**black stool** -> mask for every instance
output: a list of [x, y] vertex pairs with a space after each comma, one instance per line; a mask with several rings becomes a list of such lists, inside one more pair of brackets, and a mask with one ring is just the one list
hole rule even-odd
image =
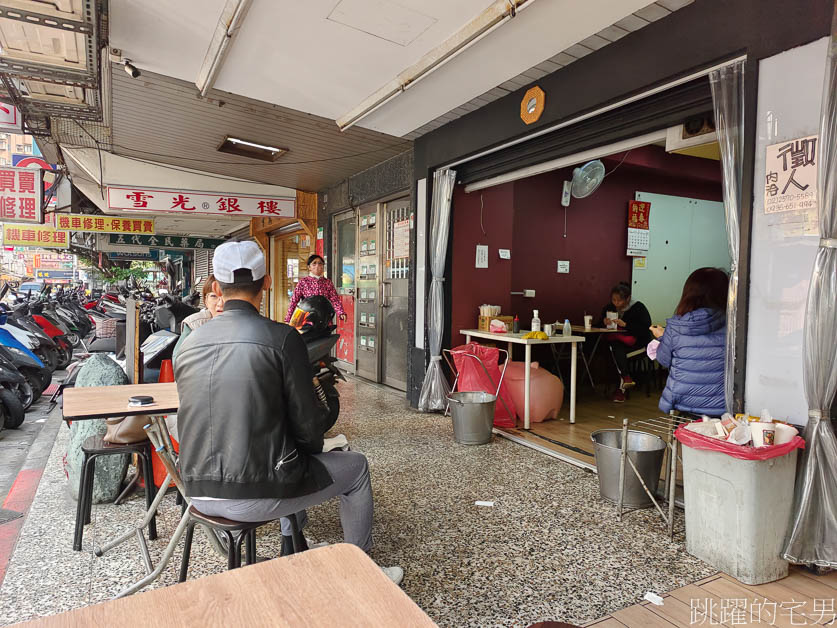
[[[248, 565], [256, 563], [256, 529], [272, 521], [254, 522], [239, 522], [223, 518], [206, 515], [196, 510], [194, 506], [190, 506], [188, 511], [189, 517], [189, 522], [187, 526], [179, 576], [179, 582], [184, 582], [187, 578], [192, 543], [195, 525], [201, 524], [212, 530], [222, 533], [226, 538], [226, 544], [228, 555], [228, 569], [232, 570], [241, 566], [241, 553], [242, 545], [246, 538], [246, 561]], [[301, 543], [301, 534], [295, 514], [291, 514], [287, 516], [291, 524], [294, 552], [300, 551]]]
[[[96, 457], [121, 454], [137, 454], [142, 461], [141, 471], [145, 481], [146, 505], [150, 508], [155, 496], [155, 489], [152, 464], [152, 446], [148, 440], [130, 444], [112, 444], [104, 441], [102, 436], [91, 436], [84, 441], [81, 448], [84, 455], [78, 493], [78, 498], [73, 549], [77, 551], [81, 551], [84, 525], [90, 523], [91, 519], [93, 484], [95, 472], [95, 461]], [[148, 527], [149, 539], [153, 540], [157, 538], [156, 519], [156, 514], [151, 520]]]

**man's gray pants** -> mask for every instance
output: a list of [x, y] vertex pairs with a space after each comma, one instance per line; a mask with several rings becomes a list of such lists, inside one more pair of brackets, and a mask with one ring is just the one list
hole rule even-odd
[[[210, 516], [218, 516], [241, 522], [271, 521], [295, 513], [303, 513], [305, 509], [322, 503], [336, 496], [340, 496], [340, 516], [345, 542], [356, 545], [365, 551], [370, 551], [372, 544], [373, 501], [368, 463], [365, 456], [358, 452], [333, 451], [312, 456], [324, 465], [333, 480], [332, 484], [324, 489], [301, 497], [281, 499], [272, 498], [204, 500], [196, 497], [192, 503], [201, 512]], [[282, 520], [282, 534], [290, 533], [290, 526], [287, 520]]]

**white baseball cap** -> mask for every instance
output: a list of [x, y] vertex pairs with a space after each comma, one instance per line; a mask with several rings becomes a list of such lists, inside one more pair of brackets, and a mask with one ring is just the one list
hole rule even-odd
[[260, 248], [254, 241], [235, 241], [224, 243], [216, 248], [213, 257], [213, 273], [216, 280], [222, 283], [233, 283], [235, 271], [245, 269], [251, 271], [253, 282], [261, 279], [266, 275], [265, 257]]

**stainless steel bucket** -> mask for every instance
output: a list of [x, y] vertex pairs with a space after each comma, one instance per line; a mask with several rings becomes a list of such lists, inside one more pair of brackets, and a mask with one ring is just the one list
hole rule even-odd
[[[622, 429], [606, 429], [593, 432], [591, 436], [594, 446], [601, 496], [607, 501], [617, 504], [619, 497], [619, 481], [622, 440]], [[660, 477], [666, 445], [662, 439], [655, 435], [629, 429], [627, 453], [649, 490], [655, 495]], [[630, 465], [626, 461], [623, 505], [632, 508], [641, 508], [650, 507], [654, 504], [648, 496]]]
[[451, 416], [452, 416], [455, 440], [460, 444], [471, 445], [478, 445], [487, 443], [491, 440], [495, 407], [497, 396], [484, 392], [457, 392], [449, 394]]

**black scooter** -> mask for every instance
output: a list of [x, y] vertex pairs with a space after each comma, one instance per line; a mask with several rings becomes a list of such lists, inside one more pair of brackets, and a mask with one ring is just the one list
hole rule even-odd
[[340, 410], [340, 397], [336, 388], [337, 380], [346, 381], [344, 376], [336, 364], [337, 359], [330, 354], [340, 337], [338, 333], [334, 333], [335, 326], [329, 326], [330, 335], [315, 337], [303, 332], [302, 337], [306, 344], [310, 361], [313, 371], [315, 390], [321, 402], [328, 406], [329, 412], [326, 431], [330, 429], [336, 423]]
[[19, 395], [24, 394], [20, 391], [28, 390], [29, 403], [31, 404], [32, 390], [24, 377], [7, 358], [0, 349], [0, 431], [5, 427], [12, 429], [19, 427], [23, 423], [25, 416], [25, 408]]

